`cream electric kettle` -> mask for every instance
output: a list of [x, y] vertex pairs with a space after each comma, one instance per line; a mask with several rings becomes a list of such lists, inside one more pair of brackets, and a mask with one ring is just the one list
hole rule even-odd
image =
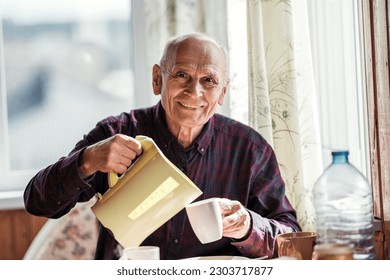
[[98, 193], [98, 201], [92, 206], [92, 210], [101, 224], [111, 232], [116, 240], [124, 247], [131, 247], [138, 246], [152, 233], [194, 200], [203, 193], [187, 176], [165, 157], [151, 138], [144, 136], [137, 136], [136, 138], [142, 145], [143, 153], [121, 177], [114, 173], [108, 173], [109, 189], [102, 195]]

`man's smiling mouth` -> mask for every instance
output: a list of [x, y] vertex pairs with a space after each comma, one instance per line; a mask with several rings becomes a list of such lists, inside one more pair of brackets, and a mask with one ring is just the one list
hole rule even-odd
[[204, 106], [201, 105], [196, 105], [198, 106], [186, 104], [179, 102], [177, 103], [179, 104], [183, 107], [187, 109], [195, 110], [200, 108]]

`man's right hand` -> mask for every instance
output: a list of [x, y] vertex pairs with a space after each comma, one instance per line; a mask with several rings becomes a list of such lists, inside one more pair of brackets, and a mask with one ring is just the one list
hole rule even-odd
[[112, 172], [123, 174], [131, 164], [136, 157], [141, 154], [142, 150], [140, 142], [134, 138], [121, 134], [118, 134], [87, 147], [82, 154], [80, 163], [79, 165], [82, 178], [86, 178], [94, 174], [95, 172], [100, 171], [105, 173]]

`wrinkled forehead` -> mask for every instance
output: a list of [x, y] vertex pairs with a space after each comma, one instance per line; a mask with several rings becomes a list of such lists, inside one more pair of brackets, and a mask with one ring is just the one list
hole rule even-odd
[[213, 42], [208, 40], [195, 38], [191, 38], [184, 40], [175, 44], [172, 50], [174, 54], [179, 55], [185, 53], [201, 55], [207, 56], [209, 58], [215, 58], [222, 59], [223, 55], [221, 48], [218, 46]]
[[223, 49], [215, 43], [209, 40], [201, 38], [192, 38], [186, 38], [186, 39], [174, 42], [167, 46], [164, 56], [161, 62], [161, 66], [167, 70], [171, 68], [177, 64], [181, 64], [197, 60], [196, 61], [200, 64], [210, 66], [217, 68], [222, 68], [226, 67], [225, 62], [225, 57]]

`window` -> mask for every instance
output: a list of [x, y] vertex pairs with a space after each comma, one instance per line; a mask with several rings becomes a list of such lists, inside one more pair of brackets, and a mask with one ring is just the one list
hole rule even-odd
[[133, 62], [131, 16], [131, 2], [127, 0], [120, 0], [109, 2], [102, 0], [79, 1], [75, 0], [61, 1], [39, 0], [33, 2], [25, 0], [3, 0], [0, 17], [0, 76], [1, 80], [0, 97], [0, 177], [0, 190], [22, 190], [32, 176], [40, 169], [54, 162], [60, 157], [65, 155], [73, 148], [74, 144], [102, 118], [123, 111], [128, 111], [134, 104], [133, 90], [134, 86], [132, 66]]
[[323, 160], [324, 168], [331, 163], [331, 150], [348, 149], [350, 152], [350, 161], [365, 175], [369, 174], [367, 167], [367, 151], [365, 105], [363, 86], [364, 82], [362, 65], [363, 55], [361, 48], [362, 33], [360, 24], [361, 20], [359, 2], [354, 0], [344, 1], [323, 0], [325, 1], [308, 0], [309, 22], [317, 96], [317, 100], [319, 108]]
[[[0, 127], [0, 190], [23, 190], [28, 181], [36, 172], [69, 152], [77, 141], [101, 119], [109, 115], [128, 110], [132, 107], [145, 106], [154, 100], [139, 95], [135, 97], [134, 92], [145, 92], [149, 76], [144, 77], [143, 47], [135, 44], [132, 34], [142, 42], [146, 35], [142, 32], [143, 14], [132, 10], [136, 9], [143, 10], [142, 1], [120, 0], [109, 3], [103, 0], [65, 1], [36, 0], [33, 4], [26, 0], [3, 0], [1, 9], [0, 20]], [[349, 148], [351, 152], [351, 161], [365, 174], [366, 159], [365, 132], [359, 41], [357, 1], [308, 0], [314, 64], [321, 123], [324, 161], [324, 167], [330, 163], [330, 149]], [[230, 31], [229, 45], [239, 52], [231, 54], [235, 63], [231, 68], [247, 69], [240, 58], [244, 34], [242, 30], [246, 28], [245, 1], [229, 1], [228, 12], [234, 13], [236, 22], [227, 24]], [[247, 123], [247, 98], [242, 97], [247, 90], [247, 80], [233, 75], [230, 88], [234, 87], [230, 101], [231, 110], [224, 110], [234, 118]], [[134, 30], [132, 22], [136, 23]]]

